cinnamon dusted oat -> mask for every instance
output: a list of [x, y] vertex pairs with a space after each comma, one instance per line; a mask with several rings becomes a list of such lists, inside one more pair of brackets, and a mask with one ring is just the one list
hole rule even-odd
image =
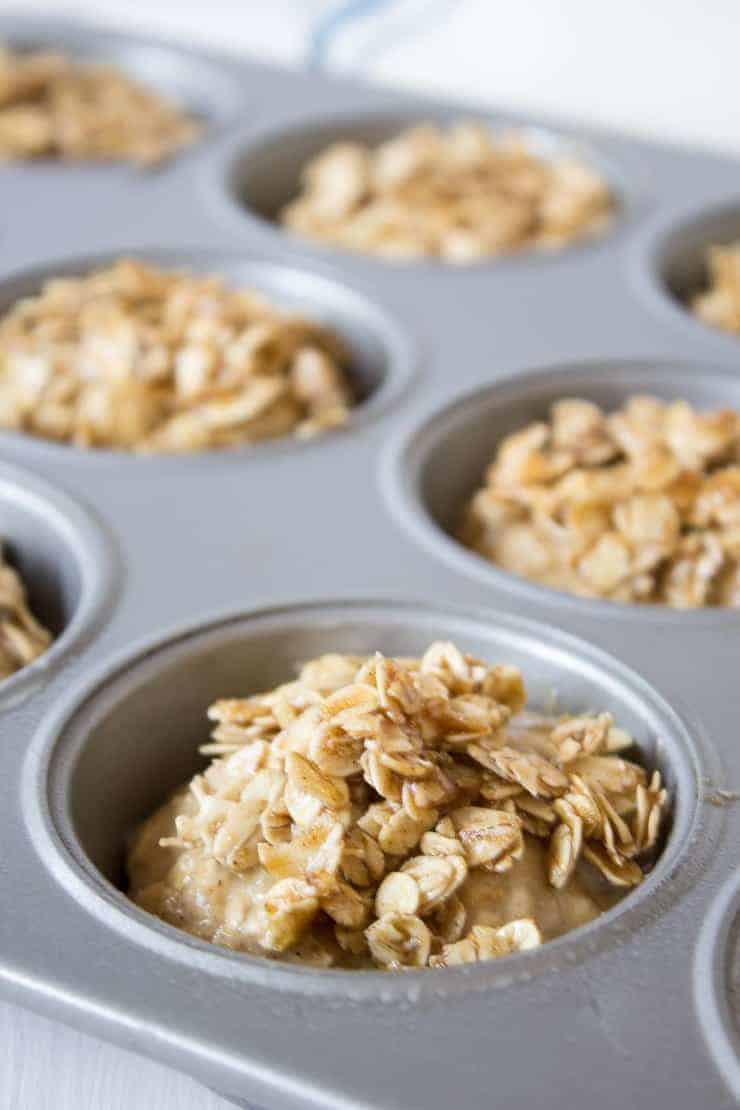
[[279, 436], [312, 437], [347, 420], [352, 397], [347, 373], [348, 355], [340, 339], [326, 327], [278, 308], [253, 288], [228, 288], [221, 278], [159, 268], [136, 260], [125, 259], [81, 277], [62, 277], [48, 281], [38, 295], [18, 301], [0, 320], [0, 427], [78, 446], [150, 452], [184, 452], [236, 446]]
[[18, 573], [5, 560], [0, 547], [0, 680], [8, 677], [32, 662], [46, 650], [51, 642], [51, 635], [35, 618], [30, 611], [24, 585]]
[[554, 249], [603, 229], [615, 205], [606, 181], [594, 170], [572, 157], [542, 158], [528, 145], [526, 137], [513, 133], [498, 134], [475, 121], [465, 121], [444, 130], [430, 123], [413, 127], [374, 148], [351, 142], [336, 142], [308, 163], [303, 172], [300, 195], [281, 212], [280, 221], [295, 232], [324, 242], [400, 262], [421, 258], [438, 258], [453, 264], [466, 264], [527, 248]]
[[433, 643], [421, 659], [326, 655], [304, 665], [297, 680], [258, 695], [216, 701], [207, 713], [216, 726], [205, 751], [212, 763], [139, 829], [129, 854], [130, 897], [147, 911], [196, 936], [238, 950], [321, 967], [390, 968], [440, 967], [497, 957], [532, 948], [593, 919], [641, 881], [654, 856], [668, 799], [660, 777], [624, 756], [633, 741], [605, 712], [591, 716], [550, 718], [526, 712], [523, 678], [514, 666], [485, 664], [448, 643]]
[[127, 161], [142, 165], [159, 163], [196, 140], [202, 130], [199, 123], [156, 91], [148, 88], [112, 66], [76, 61], [59, 51], [17, 52], [0, 47], [0, 159], [21, 160], [43, 157], [67, 160]]
[[684, 401], [665, 402], [649, 396], [633, 396], [618, 410], [609, 414], [586, 400], [565, 399], [552, 405], [548, 419], [532, 424], [502, 440], [486, 473], [485, 482], [467, 505], [459, 537], [468, 546], [505, 570], [551, 587], [583, 596], [627, 602], [650, 602], [683, 609], [710, 606], [740, 607], [740, 413], [728, 410], [700, 412]]
[[691, 309], [698, 318], [708, 325], [733, 333], [740, 333], [740, 241], [729, 245], [709, 247], [706, 253], [706, 264], [708, 275], [708, 286], [691, 299]]

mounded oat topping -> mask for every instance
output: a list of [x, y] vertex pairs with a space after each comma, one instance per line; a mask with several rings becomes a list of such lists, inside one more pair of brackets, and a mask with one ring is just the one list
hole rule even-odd
[[307, 164], [302, 175], [302, 192], [280, 214], [281, 223], [298, 233], [328, 243], [398, 261], [435, 257], [450, 263], [465, 264], [526, 248], [557, 249], [573, 240], [602, 230], [613, 210], [613, 199], [606, 183], [597, 172], [571, 157], [543, 158], [530, 148], [524, 136], [513, 133], [496, 134], [483, 125], [470, 120], [444, 130], [432, 124], [421, 124], [374, 148], [351, 142], [336, 142]]
[[707, 251], [706, 262], [709, 278], [708, 287], [692, 299], [691, 308], [695, 315], [708, 325], [735, 333], [740, 333], [740, 242], [724, 246], [712, 246]]
[[8, 677], [32, 662], [46, 650], [51, 642], [51, 635], [34, 617], [29, 608], [25, 589], [19, 574], [5, 561], [0, 548], [0, 680]]
[[740, 413], [727, 410], [699, 412], [682, 400], [667, 403], [650, 396], [632, 396], [620, 410], [607, 414], [590, 401], [567, 398], [552, 405], [548, 421], [535, 422], [503, 440], [486, 472], [484, 486], [475, 493], [466, 510], [459, 536], [463, 543], [513, 574], [582, 596], [626, 602], [653, 602], [681, 609], [709, 606], [740, 607]]
[[121, 160], [143, 165], [151, 165], [162, 161], [196, 140], [201, 132], [201, 125], [157, 92], [142, 85], [113, 67], [76, 61], [58, 51], [38, 52], [15, 52], [0, 45], [0, 159], [22, 160], [42, 157], [66, 160]]
[[280, 436], [311, 437], [346, 421], [352, 399], [346, 368], [349, 356], [339, 338], [322, 325], [280, 310], [254, 288], [230, 289], [218, 276], [201, 276], [124, 259], [83, 277], [65, 277], [47, 281], [39, 295], [18, 301], [0, 320], [0, 426], [77, 446], [153, 452], [183, 452], [235, 446]]
[[633, 742], [608, 713], [550, 718], [527, 712], [522, 676], [514, 666], [484, 664], [449, 643], [437, 642], [420, 659], [326, 655], [304, 665], [297, 680], [256, 696], [216, 701], [207, 714], [217, 725], [204, 751], [214, 761], [139, 829], [129, 856], [130, 896], [143, 908], [191, 934], [238, 950], [326, 967], [381, 968], [438, 967], [489, 959], [534, 947], [596, 917], [640, 881], [656, 850], [667, 800], [659, 771], [649, 773], [623, 755]]

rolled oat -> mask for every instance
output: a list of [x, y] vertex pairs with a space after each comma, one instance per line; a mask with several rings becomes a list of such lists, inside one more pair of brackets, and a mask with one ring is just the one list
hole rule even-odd
[[[632, 396], [620, 410], [608, 414], [589, 401], [567, 398], [552, 405], [548, 420], [532, 424], [503, 439], [487, 469], [483, 486], [474, 494], [465, 511], [459, 535], [464, 544], [511, 573], [581, 596], [691, 608], [710, 606], [740, 607], [740, 413], [727, 410], [700, 413], [684, 401], [666, 402], [647, 396]], [[598, 742], [598, 737], [572, 737], [564, 742], [575, 751]], [[505, 757], [489, 752], [491, 770]], [[512, 769], [498, 768], [499, 774], [512, 780]]]
[[228, 287], [219, 277], [163, 269], [131, 259], [125, 259], [84, 276], [50, 279], [38, 295], [18, 301], [0, 320], [0, 427], [83, 447], [174, 453], [237, 446], [279, 436], [313, 437], [346, 421], [352, 399], [347, 370], [349, 356], [336, 334], [321, 325], [279, 309], [256, 289]]
[[6, 678], [31, 663], [45, 651], [51, 642], [51, 635], [31, 613], [25, 588], [18, 572], [6, 562], [0, 549], [0, 679]]
[[445, 130], [423, 123], [374, 148], [351, 142], [335, 142], [304, 167], [300, 195], [283, 210], [279, 218], [286, 227], [311, 238], [398, 262], [437, 257], [448, 263], [463, 265], [522, 249], [558, 249], [573, 240], [602, 231], [613, 209], [613, 199], [606, 183], [598, 173], [572, 157], [543, 158], [529, 146], [524, 136], [512, 133], [497, 134], [481, 124], [467, 120]]
[[170, 103], [159, 93], [146, 87], [112, 66], [77, 61], [58, 51], [38, 52], [16, 52], [0, 46], [0, 159], [23, 160], [43, 157], [66, 160], [129, 161], [143, 166], [159, 163], [196, 140], [201, 131], [201, 125], [176, 105]]
[[740, 333], [740, 242], [722, 246], [710, 246], [706, 253], [707, 287], [691, 298], [691, 308], [695, 315], [708, 325], [733, 333]]
[[447, 966], [521, 952], [594, 918], [641, 880], [656, 851], [668, 799], [658, 770], [651, 774], [622, 754], [632, 742], [607, 713], [554, 719], [523, 711], [526, 697], [521, 674], [512, 666], [489, 666], [448, 643], [433, 643], [421, 659], [327, 655], [304, 665], [297, 680], [251, 697], [217, 700], [207, 714], [216, 727], [204, 752], [215, 757], [207, 769], [140, 828], [129, 856], [130, 896], [147, 910], [194, 935], [240, 950], [318, 966], [402, 968]]

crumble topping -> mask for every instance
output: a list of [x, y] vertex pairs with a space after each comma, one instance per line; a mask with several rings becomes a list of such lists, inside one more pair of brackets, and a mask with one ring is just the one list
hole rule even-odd
[[25, 587], [17, 571], [6, 562], [0, 549], [0, 680], [8, 677], [32, 662], [46, 650], [51, 642], [51, 635], [35, 618], [29, 608]]
[[77, 61], [58, 51], [16, 52], [0, 45], [0, 159], [25, 160], [44, 157], [70, 161], [127, 161], [143, 166], [159, 163], [195, 141], [202, 132], [197, 121], [153, 89], [148, 88], [112, 66]]
[[279, 218], [286, 227], [310, 238], [399, 262], [437, 257], [448, 263], [465, 264], [528, 248], [553, 250], [603, 229], [613, 209], [613, 199], [605, 180], [594, 170], [572, 157], [542, 158], [521, 134], [496, 133], [483, 124], [465, 120], [445, 130], [431, 124], [420, 124], [373, 148], [354, 142], [334, 142], [304, 168], [299, 196], [283, 210]]
[[708, 325], [733, 333], [740, 333], [740, 242], [724, 246], [710, 246], [706, 253], [706, 264], [709, 280], [706, 288], [691, 299], [691, 309], [698, 318]]
[[523, 678], [515, 666], [485, 664], [448, 643], [436, 642], [419, 659], [325, 655], [304, 665], [297, 680], [251, 697], [223, 699], [211, 704], [212, 740], [201, 749], [213, 762], [138, 830], [128, 858], [130, 897], [145, 909], [193, 935], [239, 950], [324, 967], [378, 968], [438, 967], [487, 959], [526, 950], [595, 918], [641, 881], [656, 852], [668, 798], [658, 770], [649, 772], [626, 755], [633, 741], [606, 712], [551, 718], [527, 711]]
[[548, 419], [531, 424], [502, 440], [486, 472], [484, 483], [468, 503], [459, 535], [463, 543], [507, 571], [542, 584], [583, 596], [626, 602], [651, 602], [683, 609], [711, 606], [740, 607], [740, 414], [729, 410], [699, 412], [682, 399], [668, 403], [649, 396], [633, 396], [618, 410], [609, 414], [585, 399], [564, 399], [552, 405]]
[[352, 400], [347, 368], [349, 356], [340, 339], [328, 327], [280, 309], [255, 288], [229, 288], [221, 278], [159, 268], [131, 258], [82, 276], [50, 279], [38, 295], [19, 300], [0, 320], [0, 427], [78, 446], [152, 452], [184, 452], [236, 446], [281, 436], [312, 437], [346, 421]]

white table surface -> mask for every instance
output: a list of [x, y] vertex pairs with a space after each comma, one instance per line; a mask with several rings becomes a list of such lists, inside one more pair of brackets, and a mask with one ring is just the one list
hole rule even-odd
[[[291, 66], [313, 59], [337, 71], [355, 73], [372, 80], [559, 117], [616, 127], [648, 137], [704, 145], [740, 154], [740, 6], [737, 0], [615, 0], [610, 4], [590, 0], [531, 0], [517, 5], [495, 0], [375, 0], [376, 12], [349, 19], [350, 2], [322, 0], [189, 0], [82, 0], [76, 4], [19, 0], [7, 5], [0, 0], [0, 7], [67, 13], [239, 49]], [[9, 1005], [0, 1002], [0, 1110], [226, 1110], [228, 1104], [182, 1075]]]

